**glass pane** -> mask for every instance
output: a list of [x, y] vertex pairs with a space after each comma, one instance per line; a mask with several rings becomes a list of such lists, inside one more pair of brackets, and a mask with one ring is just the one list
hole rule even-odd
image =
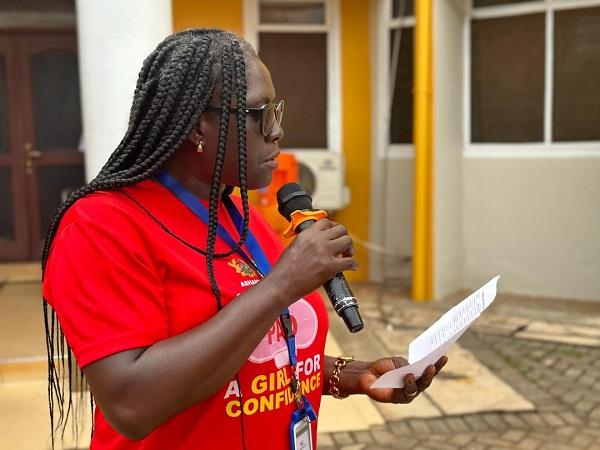
[[14, 240], [13, 207], [12, 200], [11, 177], [10, 168], [0, 168], [0, 240]]
[[260, 24], [284, 23], [303, 24], [325, 24], [325, 12], [323, 3], [307, 3], [297, 2], [289, 3], [277, 2], [271, 3], [261, 2], [260, 7]]
[[471, 23], [471, 136], [472, 142], [543, 142], [545, 34], [545, 19], [543, 13], [499, 18], [474, 20]]
[[285, 134], [281, 144], [281, 148], [327, 148], [327, 46], [325, 33], [261, 33], [259, 37], [259, 54], [262, 60], [270, 71], [278, 99], [285, 99], [285, 112], [282, 124]]
[[4, 58], [0, 58], [0, 154], [4, 154], [8, 153], [8, 134], [7, 115], [6, 92], [6, 84], [5, 63]]
[[506, 5], [520, 3], [538, 3], [544, 0], [473, 0], [473, 5], [475, 8], [480, 7], [493, 6], [502, 5]]
[[68, 166], [64, 167], [39, 167], [39, 196], [41, 229], [44, 235], [55, 211], [66, 198], [69, 193], [75, 189], [84, 185], [84, 168], [81, 166]]
[[553, 122], [553, 141], [581, 141], [600, 140], [600, 7], [558, 11], [555, 14], [555, 34]]
[[392, 0], [392, 17], [394, 18], [410, 16], [414, 16], [414, 0]]
[[35, 56], [32, 61], [32, 82], [35, 122], [36, 144], [41, 151], [78, 151], [79, 143], [82, 129], [81, 124], [78, 67], [77, 54], [66, 51], [48, 51]]
[[[394, 87], [390, 127], [390, 142], [394, 144], [413, 143], [413, 32], [414, 28], [401, 28], [400, 39], [400, 49]], [[390, 35], [392, 51], [393, 52], [394, 39], [396, 38], [398, 30], [393, 30]]]

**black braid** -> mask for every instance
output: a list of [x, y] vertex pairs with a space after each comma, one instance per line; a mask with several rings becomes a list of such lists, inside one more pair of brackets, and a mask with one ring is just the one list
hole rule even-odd
[[239, 48], [235, 48], [234, 55], [235, 66], [237, 81], [236, 85], [237, 89], [236, 93], [238, 98], [237, 111], [238, 143], [239, 172], [240, 192], [242, 200], [244, 222], [242, 239], [240, 240], [245, 241], [247, 234], [249, 223], [248, 189], [247, 184], [247, 161], [245, 108], [246, 110], [246, 91], [247, 87], [245, 83], [245, 66], [244, 56]]
[[[208, 275], [219, 309], [222, 309], [220, 293], [214, 273], [214, 259], [231, 255], [242, 246], [248, 233], [249, 215], [246, 173], [246, 118], [245, 114], [246, 94], [245, 58], [254, 58], [258, 56], [249, 44], [234, 34], [218, 29], [191, 29], [168, 36], [143, 63], [135, 88], [128, 128], [121, 142], [94, 179], [70, 194], [54, 214], [47, 232], [42, 255], [42, 277], [45, 271], [50, 250], [61, 220], [69, 208], [81, 198], [100, 190], [118, 190], [151, 178], [184, 143], [213, 97], [220, 89], [223, 107], [215, 167], [209, 202], [209, 225], [206, 251], [193, 247], [197, 251], [206, 256]], [[243, 207], [244, 227], [236, 247], [227, 253], [215, 253], [216, 232], [218, 221], [218, 198], [225, 155], [229, 120], [229, 105], [232, 100], [234, 87], [237, 106], [237, 121], [239, 156], [239, 180]], [[73, 375], [76, 365], [55, 313], [44, 298], [43, 306], [48, 360], [48, 396], [53, 448], [55, 432], [62, 424], [64, 431], [73, 407], [72, 389]], [[222, 195], [230, 195], [232, 188], [227, 186]], [[55, 411], [58, 411], [58, 420], [55, 425]], [[151, 216], [147, 208], [139, 206]], [[157, 222], [169, 233], [162, 223]], [[81, 386], [86, 384], [82, 377]]]
[[222, 307], [220, 292], [214, 273], [214, 252], [218, 219], [218, 199], [221, 186], [221, 177], [222, 169], [225, 157], [227, 136], [229, 121], [229, 105], [231, 101], [232, 73], [229, 54], [225, 52], [222, 57], [223, 69], [222, 96], [222, 106], [219, 135], [218, 140], [218, 148], [215, 163], [213, 179], [210, 192], [209, 203], [209, 222], [206, 254], [206, 262], [207, 270], [212, 289], [215, 294], [219, 311]]

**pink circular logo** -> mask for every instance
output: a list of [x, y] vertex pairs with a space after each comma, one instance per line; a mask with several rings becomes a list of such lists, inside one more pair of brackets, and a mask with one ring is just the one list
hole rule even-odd
[[[285, 339], [283, 330], [279, 320], [277, 320], [253, 352], [249, 359], [253, 363], [262, 363], [274, 359], [277, 369], [289, 364], [288, 350]], [[289, 308], [295, 337], [296, 349], [308, 348], [313, 342], [317, 333], [317, 317], [313, 307], [303, 298], [293, 303]]]

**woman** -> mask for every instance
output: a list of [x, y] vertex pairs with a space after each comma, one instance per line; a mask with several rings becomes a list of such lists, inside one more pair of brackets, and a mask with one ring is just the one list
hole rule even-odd
[[[136, 87], [127, 134], [96, 178], [72, 194], [56, 213], [47, 236], [43, 259], [43, 283], [48, 341], [51, 386], [63, 400], [54, 357], [61, 349], [62, 332], [88, 382], [96, 404], [92, 449], [290, 448], [290, 438], [314, 442], [321, 395], [331, 392], [339, 398], [363, 392], [378, 401], [407, 403], [428, 386], [447, 360], [430, 367], [418, 381], [407, 375], [405, 389], [368, 389], [376, 377], [407, 362], [402, 358], [386, 358], [370, 363], [325, 357], [323, 353], [328, 324], [326, 308], [316, 289], [338, 272], [357, 269], [351, 240], [343, 226], [325, 219], [318, 220], [283, 250], [277, 235], [248, 203], [247, 190], [267, 187], [277, 166], [283, 102], [275, 102], [275, 91], [269, 72], [250, 45], [237, 36], [221, 30], [195, 29], [174, 34], [163, 41], [145, 61]], [[234, 185], [240, 188], [241, 198], [230, 196]], [[50, 394], [51, 413], [56, 395]]]

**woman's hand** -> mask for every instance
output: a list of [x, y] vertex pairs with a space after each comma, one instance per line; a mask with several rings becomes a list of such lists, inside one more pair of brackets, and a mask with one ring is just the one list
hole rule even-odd
[[431, 384], [434, 378], [446, 364], [448, 359], [446, 356], [442, 356], [435, 364], [428, 366], [420, 378], [416, 381], [413, 374], [407, 374], [404, 379], [404, 387], [400, 389], [383, 388], [371, 389], [369, 388], [380, 376], [389, 371], [408, 365], [406, 359], [399, 357], [380, 359], [371, 363], [368, 370], [359, 379], [359, 384], [360, 388], [363, 392], [374, 400], [385, 403], [410, 403], [422, 392], [426, 390]]
[[400, 357], [393, 357], [383, 358], [370, 363], [359, 361], [350, 362], [345, 366], [340, 375], [340, 395], [365, 394], [375, 401], [383, 403], [410, 403], [422, 392], [430, 386], [434, 378], [438, 374], [448, 361], [447, 356], [442, 356], [435, 364], [427, 367], [420, 378], [416, 381], [413, 374], [407, 374], [404, 379], [404, 388], [383, 388], [371, 389], [370, 386], [382, 375], [392, 370], [408, 365], [407, 359]]
[[295, 237], [293, 241], [282, 254], [265, 279], [275, 281], [288, 293], [288, 301], [286, 305], [312, 292], [332, 278], [339, 272], [358, 269], [358, 262], [353, 258], [354, 252], [352, 241], [345, 227], [326, 218], [322, 218], [314, 223]]

